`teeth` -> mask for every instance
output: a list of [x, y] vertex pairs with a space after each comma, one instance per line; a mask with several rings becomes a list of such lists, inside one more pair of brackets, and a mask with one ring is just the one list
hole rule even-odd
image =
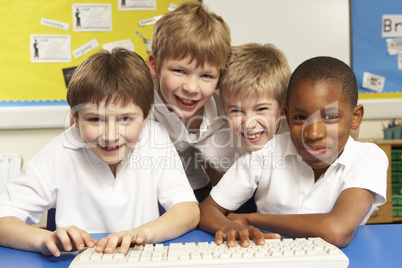
[[253, 139], [257, 138], [262, 135], [262, 132], [254, 134], [252, 134], [245, 136], [249, 139]]
[[118, 148], [119, 146], [112, 147], [108, 147], [100, 146], [101, 147], [108, 150], [114, 150]]
[[183, 98], [178, 97], [178, 98], [180, 101], [181, 102], [184, 104], [188, 105], [192, 105], [192, 104], [196, 103], [196, 101], [181, 99]]

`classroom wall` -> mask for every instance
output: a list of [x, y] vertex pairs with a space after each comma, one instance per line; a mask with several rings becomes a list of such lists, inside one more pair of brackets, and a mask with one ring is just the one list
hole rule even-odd
[[[292, 0], [282, 1], [268, 1], [263, 3], [270, 7], [266, 9], [269, 14], [269, 18], [262, 16], [255, 11], [248, 14], [252, 1], [231, 0], [228, 7], [228, 0], [204, 0], [203, 2], [225, 19], [231, 27], [234, 45], [250, 41], [259, 41], [261, 28], [268, 32], [263, 36], [275, 40], [275, 44], [287, 52], [292, 69], [303, 60], [302, 56], [306, 57], [312, 53], [318, 53], [314, 46], [324, 41], [322, 37], [326, 32], [320, 28], [329, 23], [328, 27], [332, 25], [324, 19], [333, 17], [332, 13], [336, 13], [336, 27], [331, 28], [331, 36], [339, 36], [321, 48], [326, 48], [337, 56], [347, 61], [349, 56], [349, 34], [344, 34], [348, 29], [338, 32], [336, 30], [348, 28], [349, 23], [348, 12], [344, 11], [348, 9], [349, 0], [336, 0], [326, 1], [310, 0], [296, 1]], [[49, 116], [53, 115], [58, 117], [52, 118], [46, 118], [33, 112], [23, 112], [22, 117], [33, 116], [27, 121], [37, 124], [29, 129], [21, 129], [0, 130], [0, 153], [18, 153], [22, 155], [24, 162], [28, 161], [46, 144], [64, 130], [62, 121], [66, 116], [66, 111], [62, 110], [53, 112], [41, 112], [40, 114]], [[384, 109], [374, 110], [366, 108], [366, 117], [361, 126], [359, 138], [364, 140], [371, 139], [379, 139], [383, 138], [382, 127], [382, 122], [386, 123], [391, 120], [387, 114], [378, 116]], [[308, 21], [304, 23], [316, 25], [317, 29], [323, 35], [317, 36], [311, 34], [308, 40], [312, 42], [302, 42], [306, 37], [304, 33], [307, 29], [301, 30], [300, 25], [295, 25], [290, 21], [280, 21], [281, 11], [286, 12], [285, 17], [292, 17], [301, 14], [305, 17], [311, 17], [312, 21]], [[273, 20], [278, 22], [270, 25], [285, 25], [289, 32], [296, 30], [302, 34], [296, 38], [293, 34], [287, 38], [283, 32], [279, 32], [279, 27], [261, 27], [252, 23], [256, 19]], [[323, 10], [324, 18], [320, 17], [320, 23], [314, 23], [314, 16], [317, 10]], [[61, 121], [60, 125], [47, 127], [46, 122]], [[243, 5], [243, 9], [236, 12], [230, 10], [236, 6]], [[250, 24], [256, 26], [244, 29], [245, 25]], [[389, 103], [387, 107], [393, 107], [398, 104]], [[8, 110], [1, 115], [10, 114]], [[287, 8], [291, 2], [292, 9]], [[341, 44], [337, 43], [340, 39], [343, 40]], [[310, 16], [306, 16], [306, 12], [310, 12]], [[296, 42], [288, 42], [289, 39]], [[41, 125], [36, 121], [42, 121]], [[3, 115], [1, 120], [5, 121]], [[38, 129], [42, 126], [46, 128]], [[242, 34], [247, 31], [246, 35]]]

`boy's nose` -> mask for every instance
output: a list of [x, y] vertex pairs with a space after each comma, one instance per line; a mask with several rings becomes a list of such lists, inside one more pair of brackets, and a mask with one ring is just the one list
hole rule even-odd
[[303, 130], [303, 134], [304, 138], [311, 140], [316, 140], [325, 137], [326, 133], [326, 127], [325, 123], [319, 120], [320, 121], [315, 121], [309, 122], [304, 126]]
[[188, 77], [184, 83], [183, 85], [183, 89], [189, 92], [193, 93], [198, 91], [199, 87], [197, 80], [198, 79], [196, 79], [192, 77]]
[[114, 141], [118, 140], [119, 136], [119, 131], [118, 122], [115, 122], [115, 120], [109, 120], [111, 121], [107, 123], [103, 134], [103, 139], [106, 141], [114, 142]]
[[257, 127], [257, 118], [256, 118], [253, 116], [244, 116], [243, 121], [242, 123], [244, 127], [248, 129], [252, 129]]

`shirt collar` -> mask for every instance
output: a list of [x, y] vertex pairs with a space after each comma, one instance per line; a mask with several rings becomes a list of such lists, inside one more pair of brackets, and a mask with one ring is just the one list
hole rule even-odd
[[352, 137], [350, 135], [348, 139], [348, 140], [344, 147], [343, 151], [336, 161], [334, 161], [334, 163], [337, 162], [342, 165], [346, 165], [352, 161], [354, 149], [356, 143]]
[[65, 131], [64, 132], [62, 136], [62, 142], [64, 147], [72, 149], [76, 149], [80, 148], [85, 147], [85, 143], [82, 142], [79, 130], [75, 126], [71, 126], [70, 128]]

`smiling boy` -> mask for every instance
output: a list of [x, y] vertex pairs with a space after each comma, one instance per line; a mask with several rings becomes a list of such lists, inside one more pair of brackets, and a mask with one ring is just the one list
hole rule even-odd
[[220, 83], [220, 95], [223, 108], [225, 113], [229, 119], [231, 131], [236, 139], [240, 141], [243, 147], [249, 152], [258, 150], [264, 147], [267, 142], [272, 138], [275, 133], [282, 133], [288, 131], [286, 123], [281, 121], [281, 115], [286, 96], [287, 88], [291, 72], [285, 54], [272, 44], [247, 43], [239, 46], [233, 46], [227, 66], [223, 72]]
[[[363, 115], [363, 106], [357, 104], [358, 95], [356, 79], [352, 69], [341, 61], [330, 57], [316, 57], [303, 62], [293, 73], [290, 79], [285, 107], [290, 133], [275, 135], [264, 148], [246, 155], [238, 160], [211, 192], [210, 196], [200, 205], [201, 211], [200, 229], [215, 233], [215, 240], [219, 245], [226, 239], [229, 246], [235, 246], [235, 239], [240, 239], [243, 246], [249, 246], [249, 239], [254, 239], [260, 244], [265, 244], [264, 238], [276, 237], [274, 234], [264, 234], [261, 230], [278, 233], [287, 237], [320, 237], [339, 247], [345, 247], [350, 243], [358, 226], [365, 223], [375, 208], [386, 201], [386, 184], [388, 160], [384, 152], [375, 144], [356, 142], [350, 135], [351, 130], [356, 130], [361, 123]], [[237, 209], [255, 191], [257, 213], [241, 214], [228, 213]]]
[[148, 63], [152, 76], [155, 81], [155, 103], [151, 117], [162, 124], [167, 130], [182, 160], [189, 181], [199, 201], [203, 200], [208, 195], [211, 188], [211, 180], [213, 185], [220, 179], [221, 173], [225, 172], [242, 152], [241, 147], [232, 138], [228, 129], [227, 121], [221, 106], [219, 96], [216, 92], [219, 84], [220, 72], [225, 66], [230, 53], [231, 46], [230, 30], [222, 18], [211, 12], [201, 3], [193, 2], [184, 2], [173, 11], [166, 14], [155, 24], [152, 42], [152, 50], [149, 56]]
[[[19, 176], [8, 183], [6, 192], [0, 198], [0, 245], [25, 250], [39, 252], [45, 255], [60, 256], [62, 251], [82, 250], [97, 245], [97, 252], [112, 253], [119, 244], [121, 253], [127, 253], [130, 244], [157, 243], [177, 237], [192, 229], [199, 223], [199, 207], [181, 165], [157, 166], [151, 171], [147, 165], [141, 165], [143, 159], [150, 162], [166, 159], [180, 159], [165, 129], [155, 122], [148, 120], [153, 101], [153, 82], [147, 66], [142, 58], [133, 52], [122, 49], [114, 49], [111, 53], [104, 51], [96, 53], [85, 60], [76, 70], [69, 84], [67, 99], [73, 113], [74, 125], [50, 142], [31, 160], [25, 164]], [[51, 208], [56, 208], [56, 231], [52, 232], [31, 226], [39, 221], [43, 213]], [[90, 237], [89, 233], [113, 233], [98, 242]], [[168, 211], [159, 218], [159, 202]]]

